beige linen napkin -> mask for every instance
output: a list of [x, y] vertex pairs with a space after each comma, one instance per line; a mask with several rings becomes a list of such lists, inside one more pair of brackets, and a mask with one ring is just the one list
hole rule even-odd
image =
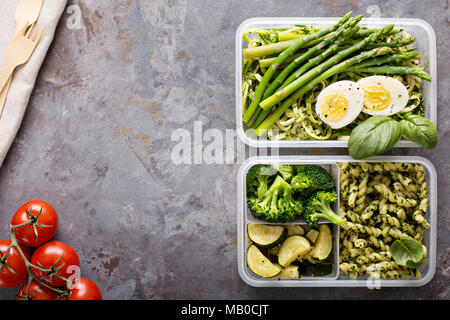
[[[52, 41], [57, 24], [66, 6], [67, 0], [44, 0], [43, 6], [37, 24], [45, 30], [41, 39], [29, 61], [24, 65], [16, 69], [8, 94], [4, 109], [0, 119], [0, 167], [14, 139], [19, 128], [38, 74], [48, 49]], [[5, 57], [7, 47], [13, 36], [15, 28], [15, 12], [21, 0], [0, 0], [0, 67], [3, 62]]]

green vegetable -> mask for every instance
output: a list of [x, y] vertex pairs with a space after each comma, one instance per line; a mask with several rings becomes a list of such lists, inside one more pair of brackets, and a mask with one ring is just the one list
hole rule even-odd
[[287, 76], [288, 76], [299, 66], [313, 57], [318, 53], [329, 45], [334, 43], [335, 41], [339, 40], [338, 44], [342, 42], [356, 24], [364, 17], [360, 15], [349, 21], [341, 28], [319, 43], [297, 58], [293, 61], [285, 68], [282, 71], [275, 79], [266, 91], [263, 98], [264, 99], [270, 96], [278, 87], [282, 85]]
[[404, 46], [411, 44], [415, 41], [415, 38], [413, 37], [407, 37], [399, 40], [388, 42], [381, 42], [369, 44], [367, 48], [370, 49], [372, 49], [378, 47], [385, 47], [396, 48]]
[[287, 234], [287, 230], [283, 226], [265, 225], [261, 224], [249, 223], [247, 226], [247, 232], [250, 240], [258, 246], [266, 248], [271, 248], [276, 246], [283, 241]]
[[413, 269], [417, 267], [421, 262], [424, 256], [424, 250], [422, 244], [416, 240], [410, 237], [403, 237], [393, 242], [390, 248], [391, 253], [392, 257], [397, 264]]
[[290, 165], [273, 164], [272, 167], [279, 172], [279, 173], [286, 181], [290, 181], [293, 175], [293, 167]]
[[337, 193], [334, 191], [318, 191], [306, 200], [306, 202], [304, 210], [303, 215], [306, 221], [309, 225], [313, 226], [317, 225], [319, 219], [322, 218], [326, 219], [333, 223], [338, 225], [342, 225], [346, 220], [335, 213], [331, 208], [331, 204], [336, 202], [337, 198]]
[[271, 169], [269, 165], [256, 165], [251, 167], [248, 172], [246, 177], [247, 193], [249, 195], [254, 195], [256, 194], [259, 199], [262, 199], [269, 187], [269, 185], [274, 179], [274, 175], [277, 171]]
[[[357, 26], [350, 29], [345, 30], [344, 36], [339, 39], [324, 51], [304, 64], [293, 73], [283, 83], [278, 89], [282, 89], [294, 81], [306, 72], [312, 68], [316, 66], [329, 56], [337, 51], [340, 45], [348, 34], [356, 30]], [[270, 108], [263, 110], [259, 105], [257, 109], [261, 110], [254, 121], [251, 126], [253, 128], [257, 128], [267, 117], [271, 112]], [[273, 92], [268, 89], [264, 95], [263, 100], [269, 97]], [[322, 41], [319, 45], [324, 43]]]
[[300, 278], [299, 267], [295, 265], [290, 265], [283, 269], [282, 270], [278, 276], [281, 278], [296, 279]]
[[331, 263], [319, 264], [304, 263], [300, 265], [300, 273], [304, 276], [316, 277], [319, 276], [324, 276], [328, 275], [332, 273], [333, 267]]
[[322, 190], [331, 191], [336, 190], [336, 185], [334, 180], [332, 176], [323, 167], [316, 165], [296, 165], [295, 168], [296, 175], [292, 178], [291, 185], [294, 191], [308, 194], [315, 191]]
[[409, 74], [417, 76], [427, 81], [431, 81], [431, 77], [428, 73], [423, 70], [415, 68], [402, 66], [393, 66], [387, 65], [377, 66], [365, 67], [361, 67], [357, 66], [350, 67], [347, 71], [358, 72], [368, 73], [381, 74], [405, 74], [403, 75]]
[[375, 41], [379, 38], [383, 36], [388, 32], [392, 30], [393, 25], [388, 25], [379, 31], [360, 41], [347, 49], [340, 51], [334, 56], [324, 62], [285, 87], [279, 90], [265, 100], [261, 101], [260, 105], [262, 109], [268, 109], [288, 96], [296, 90], [300, 88], [329, 68], [335, 65], [344, 58], [360, 50], [369, 44]]
[[436, 146], [438, 139], [437, 131], [435, 126], [433, 122], [429, 119], [418, 115], [411, 114], [407, 114], [403, 116], [400, 123], [403, 128], [403, 136], [408, 140], [416, 143], [428, 149], [432, 149]]
[[[314, 88], [318, 84], [334, 75], [344, 71], [350, 66], [372, 57], [389, 53], [393, 50], [389, 48], [378, 48], [372, 50], [363, 52], [356, 56], [350, 58], [321, 73], [319, 72], [315, 78], [298, 90], [287, 99], [256, 128], [256, 133], [259, 137], [267, 130], [271, 128], [280, 117], [284, 114], [286, 110], [306, 93]], [[297, 80], [301, 79], [324, 64], [321, 64]], [[280, 89], [282, 90], [287, 89], [286, 88]], [[328, 61], [334, 58], [330, 58]]]
[[401, 124], [394, 119], [387, 116], [373, 116], [360, 124], [354, 129], [353, 129], [348, 142], [348, 146], [349, 154], [355, 159], [362, 159], [383, 153], [395, 146], [402, 136], [403, 132], [403, 128]]
[[315, 242], [314, 248], [312, 252], [312, 257], [317, 259], [322, 260], [326, 259], [330, 254], [332, 249], [332, 233], [328, 225], [323, 224], [319, 226], [319, 234], [317, 239]]
[[312, 243], [316, 243], [314, 242], [316, 241], [319, 234], [319, 233], [320, 232], [315, 229], [311, 229], [306, 235], [306, 236]]
[[388, 63], [398, 63], [402, 61], [412, 59], [418, 56], [418, 52], [414, 51], [409, 51], [411, 52], [403, 52], [405, 53], [396, 54], [380, 57], [369, 59], [359, 64], [353, 66], [352, 68], [356, 69], [357, 68], [367, 67], [376, 65], [380, 65]]
[[279, 251], [278, 258], [278, 262], [284, 269], [292, 262], [298, 258], [298, 256], [305, 254], [311, 250], [311, 247], [307, 239], [299, 235], [292, 235], [285, 240], [282, 245]]
[[291, 187], [281, 176], [277, 175], [276, 179], [261, 199], [254, 195], [248, 195], [248, 206], [253, 216], [258, 219], [268, 222], [289, 222], [294, 220], [296, 216], [301, 214], [303, 211], [303, 206], [301, 202], [294, 199]]
[[[306, 44], [312, 41], [320, 38], [334, 31], [346, 22], [348, 21], [352, 13], [351, 11], [341, 19], [333, 26], [327, 29], [323, 30], [301, 39], [295, 40], [294, 39], [294, 43], [285, 50], [278, 56], [265, 73], [262, 79], [256, 89], [253, 100], [243, 116], [243, 121], [247, 123], [251, 120], [265, 91], [267, 86], [269, 83], [275, 72], [278, 68], [283, 62]], [[244, 58], [246, 58], [244, 53]]]
[[287, 236], [293, 235], [296, 234], [300, 235], [304, 235], [305, 232], [303, 228], [299, 225], [298, 225], [288, 224], [290, 225], [285, 225], [285, 227], [287, 230], [288, 231]]
[[[272, 58], [259, 59], [259, 64], [261, 69], [265, 69], [269, 67], [275, 61], [276, 57], [272, 57]], [[285, 63], [290, 63], [302, 55], [304, 54], [302, 53], [298, 53], [296, 54], [291, 56], [290, 58], [286, 59]]]
[[[317, 66], [320, 63], [326, 58], [337, 51], [340, 45], [344, 39], [344, 37], [340, 37], [342, 38], [336, 41], [327, 49], [323, 51], [318, 55], [303, 65], [293, 73], [289, 77], [281, 86], [280, 89], [281, 89], [287, 86], [313, 67]], [[355, 30], [355, 28], [351, 28], [353, 29], [345, 30], [349, 33]]]
[[274, 277], [280, 273], [282, 269], [278, 266], [274, 264], [265, 256], [261, 252], [254, 244], [249, 246], [247, 253], [247, 264], [251, 271], [260, 276], [266, 278]]

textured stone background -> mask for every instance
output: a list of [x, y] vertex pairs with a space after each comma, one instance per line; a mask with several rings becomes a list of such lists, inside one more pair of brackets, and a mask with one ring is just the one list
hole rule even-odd
[[[356, 0], [338, 1], [277, 1], [136, 0], [118, 1], [70, 0], [68, 4], [80, 9], [82, 19], [77, 30], [76, 11], [64, 14], [45, 63], [42, 68], [20, 131], [0, 172], [0, 237], [7, 238], [7, 229], [12, 213], [25, 201], [36, 197], [47, 200], [58, 210], [61, 222], [57, 238], [72, 245], [80, 254], [83, 274], [98, 282], [106, 299], [277, 299], [281, 298], [304, 299], [389, 299], [394, 298], [449, 299], [450, 251], [448, 247], [450, 219], [449, 128], [449, 32], [449, 1], [413, 1], [403, 0], [381, 1]], [[439, 175], [438, 238], [437, 270], [434, 279], [424, 287], [371, 290], [364, 288], [328, 288], [282, 289], [249, 287], [238, 276], [236, 259], [236, 175], [239, 164], [209, 165], [175, 165], [170, 159], [172, 146], [171, 133], [181, 127], [193, 133], [194, 121], [202, 121], [203, 129], [216, 128], [222, 133], [235, 127], [234, 41], [236, 29], [243, 20], [256, 16], [340, 16], [352, 9], [358, 15], [378, 9], [383, 17], [412, 17], [424, 19], [434, 27], [437, 35], [438, 61], [438, 113], [440, 142], [435, 150], [412, 149], [394, 150], [393, 155], [423, 155], [433, 162]], [[286, 154], [345, 154], [346, 150], [282, 150]], [[0, 299], [12, 299], [17, 292], [13, 290], [0, 290]]]

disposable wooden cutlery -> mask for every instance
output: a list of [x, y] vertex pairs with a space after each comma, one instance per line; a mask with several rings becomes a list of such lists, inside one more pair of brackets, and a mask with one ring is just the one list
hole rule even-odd
[[6, 56], [5, 60], [1, 69], [0, 70], [0, 91], [3, 89], [9, 78], [14, 71], [16, 67], [22, 65], [28, 61], [37, 45], [38, 44], [43, 33], [35, 23], [28, 27], [28, 22], [14, 38], [11, 42], [7, 49]]
[[[27, 24], [31, 24], [35, 23], [38, 19], [43, 5], [43, 0], [22, 0], [19, 4], [15, 14], [15, 29], [14, 36], [18, 34], [23, 26]], [[0, 90], [0, 118], [2, 113], [6, 100], [13, 75], [11, 75], [8, 80], [6, 84], [2, 90]]]

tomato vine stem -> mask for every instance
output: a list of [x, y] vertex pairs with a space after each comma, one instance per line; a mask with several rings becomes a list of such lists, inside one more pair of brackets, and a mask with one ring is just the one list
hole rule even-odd
[[[13, 247], [18, 251], [24, 262], [28, 273], [28, 281], [26, 293], [26, 299], [30, 299], [29, 292], [32, 281], [36, 282], [40, 285], [55, 292], [58, 296], [58, 298], [64, 297], [68, 297], [70, 295], [70, 291], [56, 288], [52, 287], [36, 277], [32, 272], [32, 268], [45, 272], [45, 273], [55, 275], [67, 282], [68, 281], [65, 277], [61, 276], [56, 272], [55, 274], [52, 269], [47, 269], [42, 267], [36, 266], [30, 263], [19, 245], [15, 235], [15, 229], [34, 222], [30, 220], [25, 223], [18, 225], [14, 226], [10, 225], [10, 234], [11, 244], [1, 259], [1, 262], [6, 261], [7, 258], [10, 251]], [[54, 268], [54, 265], [51, 267]]]

